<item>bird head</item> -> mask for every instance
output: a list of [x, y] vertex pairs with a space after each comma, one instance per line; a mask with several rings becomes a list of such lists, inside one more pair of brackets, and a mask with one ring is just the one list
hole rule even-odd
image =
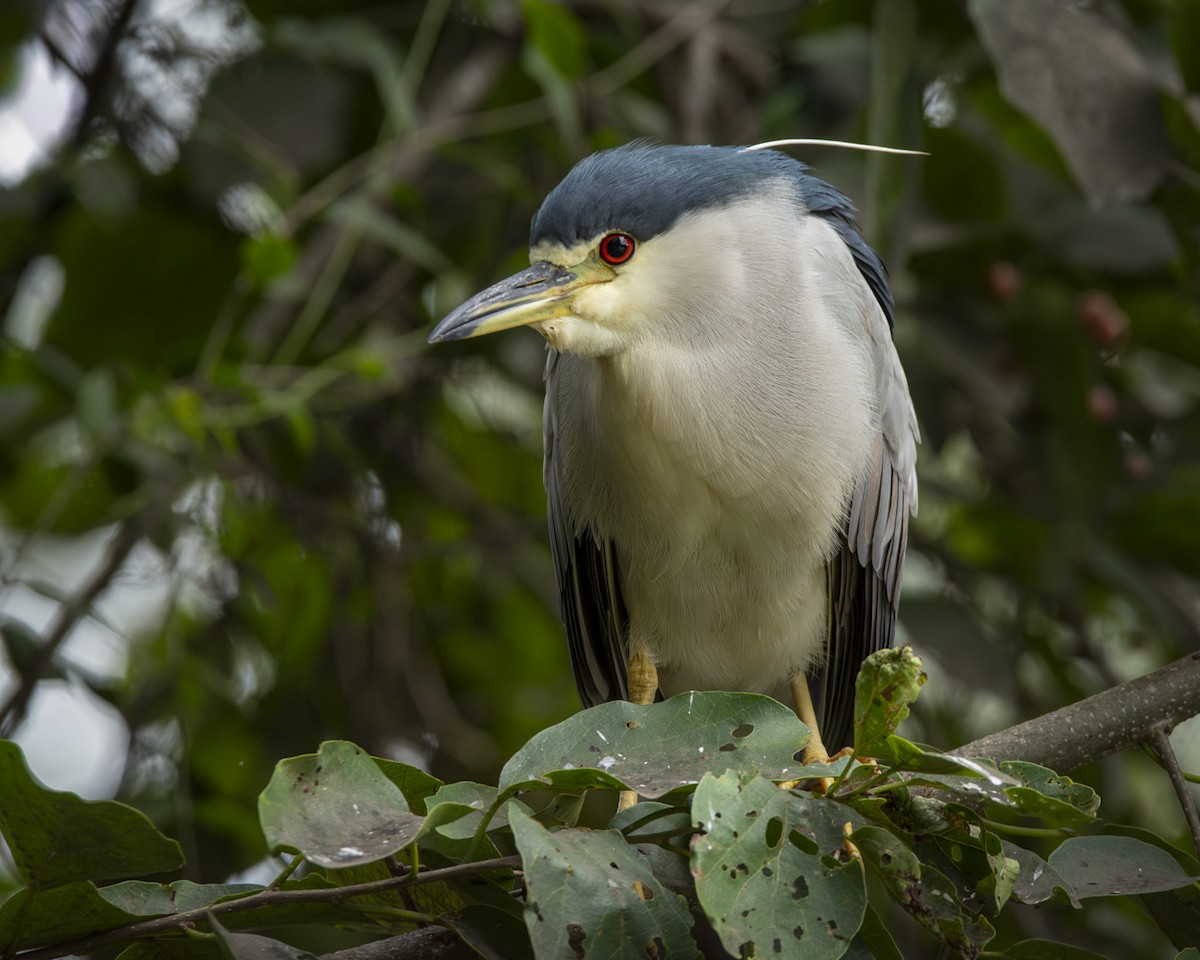
[[585, 356], [610, 356], [636, 341], [651, 325], [671, 323], [711, 308], [717, 298], [729, 301], [725, 315], [750, 312], [772, 275], [771, 260], [802, 256], [793, 228], [809, 215], [821, 217], [840, 235], [887, 316], [891, 317], [891, 300], [881, 263], [854, 226], [854, 207], [844, 195], [808, 173], [807, 166], [775, 150], [705, 146], [665, 146], [640, 142], [594, 154], [579, 162], [545, 200], [531, 222], [530, 267], [475, 295], [443, 319], [430, 335], [430, 342], [459, 340], [522, 326], [532, 326], [555, 348]]

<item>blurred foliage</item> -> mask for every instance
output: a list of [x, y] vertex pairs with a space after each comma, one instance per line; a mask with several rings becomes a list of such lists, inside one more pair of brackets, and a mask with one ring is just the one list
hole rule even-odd
[[[1200, 566], [1200, 50], [1191, 0], [809, 2], [417, 2], [61, 0], [0, 10], [0, 97], [12, 97], [36, 57], [73, 91], [67, 129], [34, 170], [0, 190], [0, 485], [2, 590], [54, 603], [59, 617], [41, 632], [11, 617], [2, 626], [8, 673], [0, 734], [14, 733], [43, 681], [67, 676], [117, 708], [131, 735], [119, 793], [183, 843], [191, 879], [227, 877], [264, 856], [253, 800], [277, 760], [335, 736], [452, 779], [491, 781], [519, 744], [576, 709], [544, 532], [538, 426], [543, 345], [530, 333], [427, 351], [424, 332], [463, 297], [521, 264], [529, 215], [573, 162], [592, 150], [644, 135], [674, 142], [743, 143], [794, 136], [863, 140], [929, 150], [927, 159], [805, 149], [804, 158], [858, 201], [868, 236], [886, 257], [899, 304], [896, 337], [922, 424], [921, 511], [914, 525], [901, 621], [932, 677], [906, 731], [945, 747], [1084, 696], [1197, 648]], [[1133, 905], [1091, 902], [1079, 913], [1009, 911], [1002, 942], [1047, 935], [1120, 956], [1167, 948]], [[1165, 783], [1140, 756], [1121, 756], [1080, 774], [1105, 797], [1105, 816], [1181, 838], [1185, 827]], [[120, 663], [105, 672], [81, 667], [63, 645], [92, 602], [134, 576], [162, 586], [155, 619], [108, 623], [125, 640]], [[91, 550], [83, 583], [32, 563], [49, 544]]]

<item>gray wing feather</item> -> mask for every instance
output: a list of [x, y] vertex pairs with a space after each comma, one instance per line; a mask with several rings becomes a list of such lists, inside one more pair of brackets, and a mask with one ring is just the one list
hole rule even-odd
[[832, 751], [851, 742], [855, 680], [862, 661], [870, 654], [893, 643], [901, 572], [907, 540], [909, 518], [918, 505], [915, 466], [919, 430], [904, 374], [881, 315], [868, 324], [880, 390], [879, 401], [880, 422], [868, 468], [856, 488], [839, 548], [827, 567], [829, 607], [829, 651], [822, 678], [820, 701], [823, 740]]
[[546, 397], [544, 412], [544, 481], [547, 493], [549, 529], [553, 560], [559, 585], [560, 613], [568, 638], [570, 658], [581, 702], [586, 708], [610, 700], [627, 698], [626, 654], [629, 618], [619, 586], [614, 543], [598, 539], [586, 531], [577, 535], [561, 497], [557, 439], [558, 427], [556, 412], [558, 352], [550, 349], [545, 373]]

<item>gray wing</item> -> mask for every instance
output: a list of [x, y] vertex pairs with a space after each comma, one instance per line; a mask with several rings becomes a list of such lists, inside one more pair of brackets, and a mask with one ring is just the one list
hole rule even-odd
[[557, 384], [559, 353], [550, 348], [545, 373], [546, 397], [544, 412], [544, 481], [547, 493], [550, 540], [559, 589], [561, 615], [568, 638], [570, 658], [581, 702], [587, 707], [615, 699], [627, 699], [626, 655], [628, 628], [628, 616], [618, 581], [614, 544], [610, 541], [601, 541], [586, 531], [580, 536], [575, 533], [566, 505], [562, 502], [558, 459]]
[[821, 684], [822, 739], [831, 752], [851, 743], [855, 681], [862, 661], [873, 652], [893, 645], [901, 571], [906, 547], [909, 517], [917, 508], [915, 461], [919, 432], [906, 380], [882, 316], [868, 330], [880, 389], [880, 425], [867, 471], [855, 490], [841, 544], [827, 567], [829, 606], [829, 650]]

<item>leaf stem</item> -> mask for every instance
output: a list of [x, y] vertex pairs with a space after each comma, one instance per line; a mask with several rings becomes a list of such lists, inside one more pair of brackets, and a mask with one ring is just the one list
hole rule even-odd
[[511, 788], [500, 793], [495, 800], [485, 812], [463, 859], [464, 863], [471, 861], [483, 839], [492, 820], [499, 809], [501, 804], [506, 802], [514, 796], [518, 791]]
[[304, 858], [302, 854], [296, 854], [291, 860], [273, 880], [268, 885], [267, 889], [275, 890], [279, 888], [295, 871], [304, 862]]
[[1067, 828], [1039, 827], [1030, 827], [1006, 824], [1001, 822], [988, 819], [981, 816], [978, 821], [988, 829], [997, 832], [1019, 836], [1053, 838], [1075, 835], [1075, 832]]
[[362, 912], [371, 916], [388, 917], [395, 919], [405, 920], [425, 924], [431, 924], [436, 922], [436, 917], [421, 912], [397, 907], [373, 904], [362, 908]]

